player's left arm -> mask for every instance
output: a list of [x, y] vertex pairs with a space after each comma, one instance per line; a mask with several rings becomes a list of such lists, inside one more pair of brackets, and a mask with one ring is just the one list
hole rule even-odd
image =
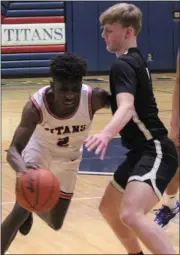
[[134, 69], [126, 62], [122, 60], [119, 60], [113, 64], [111, 71], [114, 85], [115, 89], [116, 97], [117, 109], [111, 120], [107, 125], [102, 131], [104, 133], [108, 136], [110, 140], [121, 131], [128, 122], [129, 122], [132, 117], [134, 109], [134, 97], [136, 92], [137, 80], [137, 75]]
[[130, 120], [132, 118], [134, 109], [134, 97], [132, 94], [128, 93], [120, 93], [116, 95], [116, 100], [118, 108], [117, 109], [111, 120], [107, 125], [107, 126], [101, 131], [106, 134], [109, 139], [110, 140], [119, 133]]
[[109, 108], [110, 106], [110, 94], [105, 90], [101, 88], [97, 87], [92, 89], [92, 110], [93, 114], [97, 111], [103, 108]]
[[134, 97], [136, 92], [138, 81], [137, 76], [135, 70], [131, 68], [127, 62], [118, 60], [113, 66], [111, 70], [112, 76], [112, 80], [114, 87], [116, 95], [117, 110], [110, 121], [106, 126], [100, 133], [89, 136], [85, 141], [85, 145], [88, 151], [91, 151], [95, 149], [95, 152], [98, 156], [100, 153], [100, 158], [103, 159], [109, 142], [114, 136], [118, 134], [131, 119], [133, 115], [134, 109]]

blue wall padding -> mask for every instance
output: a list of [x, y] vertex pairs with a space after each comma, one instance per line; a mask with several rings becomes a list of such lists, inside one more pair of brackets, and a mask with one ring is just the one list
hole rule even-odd
[[1, 1], [1, 6], [2, 8], [2, 4], [5, 8], [8, 8], [9, 4], [9, 1]]
[[[174, 59], [176, 60], [177, 56], [178, 48], [180, 48], [180, 20], [174, 19], [173, 18], [174, 32], [174, 39], [173, 37], [174, 43]], [[175, 2], [173, 6], [173, 12], [177, 11], [180, 12], [180, 2]], [[177, 61], [173, 61], [174, 65], [174, 68], [176, 68], [176, 62]]]
[[136, 6], [140, 8], [143, 14], [143, 24], [142, 29], [139, 35], [137, 41], [139, 49], [140, 48], [143, 55], [146, 56], [148, 55], [149, 47], [149, 40], [147, 40], [148, 36], [149, 17], [149, 2], [143, 2], [145, 1], [139, 2], [140, 1], [136, 1], [132, 3], [136, 5]]
[[46, 60], [50, 59], [55, 56], [58, 55], [62, 55], [65, 53], [63, 52], [47, 52], [43, 53], [27, 53], [5, 54], [1, 54], [1, 61], [8, 61], [25, 60]]
[[[173, 26], [173, 15], [172, 17], [173, 9], [173, 3], [171, 2], [158, 2], [150, 2], [149, 7], [150, 7], [149, 24], [149, 42], [150, 46], [149, 47], [152, 52], [152, 56], [154, 61], [151, 64], [151, 68], [156, 69], [167, 69], [171, 67], [172, 69], [173, 65], [173, 47], [174, 49], [173, 40], [174, 35]], [[161, 16], [161, 19], [158, 18]]]
[[33, 67], [29, 68], [5, 68], [1, 70], [2, 79], [4, 77], [8, 78], [9, 77], [21, 77], [19, 76], [24, 75], [26, 74], [30, 76], [28, 77], [33, 77], [33, 75], [40, 74], [47, 76], [47, 73], [48, 75], [50, 71], [49, 67]]
[[2, 5], [1, 6], [1, 14], [4, 16], [6, 16], [6, 11], [7, 11], [5, 7]]
[[174, 2], [173, 0], [173, 11], [178, 11], [179, 13], [180, 9], [180, 1], [179, 1]]
[[14, 10], [24, 10], [33, 9], [31, 10], [36, 9], [59, 9], [64, 8], [64, 2], [57, 1], [55, 2], [56, 1], [42, 2], [34, 2], [36, 1], [28, 2], [23, 1], [21, 2], [11, 2], [9, 9]]
[[[76, 4], [73, 4], [73, 48], [74, 52], [80, 52], [81, 56], [88, 60], [88, 67], [92, 70], [97, 70], [98, 66], [97, 67], [98, 49], [98, 30], [97, 32], [98, 23], [97, 14], [97, 3], [95, 2], [76, 2]], [[84, 11], [87, 10], [89, 11]]]
[[[176, 60], [177, 56], [178, 48], [180, 48], [180, 20], [178, 24], [178, 22], [175, 22], [174, 27], [174, 39], [173, 37], [174, 41], [174, 53], [173, 51], [174, 55], [174, 59]], [[174, 68], [176, 68], [176, 61], [173, 61], [174, 65]]]
[[74, 51], [73, 40], [73, 24], [72, 20], [73, 16], [72, 18], [73, 8], [73, 2], [71, 1], [67, 1], [66, 4], [65, 13], [66, 27], [65, 25], [66, 35], [66, 45], [69, 52], [73, 52]]
[[43, 9], [39, 10], [8, 10], [7, 12], [7, 16], [12, 17], [25, 17], [32, 16], [30, 17], [39, 16], [58, 16], [56, 15], [63, 16], [64, 14], [64, 9]]
[[49, 67], [50, 63], [50, 60], [19, 60], [21, 61], [17, 60], [19, 61], [1, 61], [1, 68], [12, 68], [29, 67]]

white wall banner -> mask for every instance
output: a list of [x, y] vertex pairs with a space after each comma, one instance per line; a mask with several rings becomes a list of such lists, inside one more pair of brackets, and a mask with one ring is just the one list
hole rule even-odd
[[2, 24], [2, 46], [9, 46], [28, 45], [42, 45], [61, 44], [65, 44], [65, 23], [39, 23], [37, 24]]

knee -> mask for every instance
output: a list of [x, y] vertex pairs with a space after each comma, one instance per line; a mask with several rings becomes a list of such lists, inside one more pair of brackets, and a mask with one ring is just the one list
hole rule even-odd
[[104, 207], [102, 201], [101, 201], [99, 205], [99, 211], [103, 216], [104, 212]]
[[108, 205], [107, 207], [106, 204], [104, 200], [102, 200], [99, 205], [99, 211], [104, 218], [108, 218], [109, 213], [110, 214], [108, 209]]
[[110, 206], [108, 202], [106, 204], [106, 201], [102, 200], [99, 206], [99, 210], [104, 219], [111, 225], [117, 224], [116, 223], [116, 219], [119, 218], [119, 210], [116, 209], [118, 208], [113, 207], [113, 205]]
[[133, 210], [129, 208], [122, 208], [121, 212], [120, 213], [120, 219], [123, 224], [131, 228], [133, 228], [136, 224], [139, 218], [140, 219], [142, 216], [143, 215], [139, 212]]

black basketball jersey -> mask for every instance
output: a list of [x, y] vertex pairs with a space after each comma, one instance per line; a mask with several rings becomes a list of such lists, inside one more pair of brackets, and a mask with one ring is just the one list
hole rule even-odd
[[130, 48], [127, 53], [120, 56], [114, 63], [111, 68], [110, 75], [110, 88], [112, 96], [111, 99], [111, 106], [113, 114], [117, 110], [116, 95], [120, 93], [125, 92], [130, 93], [134, 95], [134, 102], [135, 110], [132, 118], [127, 124], [120, 132], [122, 138], [122, 142], [124, 146], [130, 149], [136, 148], [143, 145], [146, 141], [155, 138], [157, 139], [167, 135], [167, 130], [161, 121], [158, 116], [158, 110], [152, 87], [152, 81], [150, 73], [146, 62], [137, 48]]

